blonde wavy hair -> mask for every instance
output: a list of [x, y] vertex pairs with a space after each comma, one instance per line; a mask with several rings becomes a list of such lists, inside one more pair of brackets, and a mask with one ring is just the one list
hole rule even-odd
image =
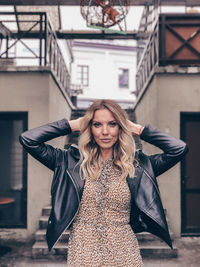
[[103, 109], [108, 109], [112, 114], [119, 126], [119, 137], [117, 141], [113, 147], [113, 163], [116, 168], [122, 172], [121, 178], [126, 178], [128, 174], [130, 177], [134, 177], [134, 168], [133, 163], [135, 152], [135, 143], [131, 133], [127, 126], [127, 121], [128, 117], [126, 112], [113, 100], [102, 99], [94, 102], [89, 108], [86, 113], [81, 122], [79, 142], [78, 144], [81, 156], [81, 177], [84, 179], [90, 178], [93, 179], [97, 179], [101, 172], [102, 164], [101, 166], [100, 148], [96, 143], [93, 136], [91, 128], [93, 119], [94, 117], [95, 111]]

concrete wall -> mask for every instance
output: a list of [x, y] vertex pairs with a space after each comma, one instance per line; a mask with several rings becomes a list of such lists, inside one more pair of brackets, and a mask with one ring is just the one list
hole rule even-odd
[[[175, 137], [180, 138], [180, 112], [200, 112], [200, 73], [191, 74], [161, 73], [156, 73], [153, 78], [147, 89], [141, 98], [136, 104], [135, 107], [137, 122], [143, 125], [150, 124]], [[181, 183], [180, 163], [158, 178], [158, 181], [160, 188], [164, 206], [167, 211], [167, 216], [169, 220], [169, 226], [175, 236], [179, 236], [181, 232]], [[144, 151], [148, 154], [159, 152], [159, 150], [150, 145], [143, 143]]]
[[[45, 72], [35, 71], [18, 72], [16, 71], [9, 72], [0, 72], [0, 112], [13, 111], [19, 111], [28, 112], [28, 128], [30, 129], [49, 122], [64, 118], [70, 118], [71, 112], [70, 101], [67, 100], [66, 96], [58, 86], [50, 71]], [[38, 227], [38, 220], [41, 214], [41, 209], [50, 203], [50, 186], [53, 173], [30, 156], [28, 156], [27, 187], [27, 229], [1, 229], [0, 232], [4, 237], [17, 238], [21, 239], [30, 237]], [[63, 137], [53, 140], [51, 143], [56, 146], [63, 148], [67, 137]]]

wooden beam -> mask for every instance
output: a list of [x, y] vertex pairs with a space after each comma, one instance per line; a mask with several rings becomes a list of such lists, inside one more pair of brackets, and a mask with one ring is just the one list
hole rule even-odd
[[[124, 35], [117, 33], [109, 33], [85, 31], [56, 31], [56, 35], [58, 39], [111, 39], [109, 40], [118, 39], [126, 39], [135, 40], [148, 38], [149, 35], [146, 33], [134, 31], [130, 31], [125, 35]], [[43, 33], [42, 37], [39, 32], [25, 32], [22, 31], [18, 32], [14, 32], [10, 33], [10, 37], [16, 39], [21, 39], [19, 38], [27, 39], [44, 38], [46, 37]], [[0, 32], [0, 39], [4, 37]]]
[[141, 33], [136, 31], [128, 31], [126, 35], [117, 33], [110, 33], [95, 31], [96, 32], [86, 31], [57, 31], [56, 34], [59, 39], [111, 39], [109, 40], [116, 39], [128, 39], [135, 40], [148, 38], [149, 34], [142, 32]]
[[4, 38], [8, 36], [9, 37], [10, 37], [10, 33], [11, 33], [8, 28], [4, 25], [2, 24], [4, 23], [0, 22], [0, 32], [2, 36], [2, 38]]
[[[80, 0], [56, 0], [58, 1], [52, 0], [1, 0], [0, 3], [2, 5], [68, 5], [75, 6], [80, 5]], [[131, 4], [136, 5], [144, 5], [146, 4], [146, 0], [130, 0]], [[151, 3], [154, 1], [150, 0], [148, 1]], [[117, 4], [118, 3], [120, 2], [116, 0]], [[89, 0], [88, 1], [89, 3]]]
[[[0, 3], [0, 5], [63, 5], [68, 6], [66, 5], [75, 6], [80, 5], [80, 0], [35, 0], [1, 0]], [[161, 0], [157, 2], [159, 3], [159, 2], [163, 5], [171, 5], [178, 6], [182, 5], [193, 6], [200, 6], [200, 0]], [[135, 6], [147, 5], [147, 2], [149, 5], [153, 5], [154, 4], [154, 0], [130, 0], [130, 5]], [[116, 0], [116, 4], [120, 2]]]

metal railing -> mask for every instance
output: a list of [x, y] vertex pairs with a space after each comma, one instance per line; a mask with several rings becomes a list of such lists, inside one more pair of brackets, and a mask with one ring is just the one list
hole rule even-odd
[[[14, 64], [18, 65], [29, 66], [46, 66], [51, 68], [64, 89], [69, 95], [70, 87], [70, 75], [68, 70], [61, 50], [58, 44], [56, 34], [49, 19], [47, 14], [44, 12], [0, 12], [0, 56], [0, 62], [1, 59], [5, 62], [6, 59], [10, 60], [13, 59]], [[31, 46], [30, 41], [33, 41]], [[4, 20], [1, 20], [2, 16]], [[17, 26], [17, 31], [16, 28], [16, 24]]]
[[154, 68], [154, 66], [158, 64], [159, 56], [159, 52], [158, 27], [158, 22], [155, 26], [153, 33], [150, 36], [145, 49], [144, 50], [137, 68], [136, 79], [136, 95], [138, 95], [141, 90], [144, 86], [148, 80]]

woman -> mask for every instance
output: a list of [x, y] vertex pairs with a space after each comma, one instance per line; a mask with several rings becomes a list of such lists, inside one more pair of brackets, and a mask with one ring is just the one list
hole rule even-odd
[[[54, 172], [51, 191], [52, 197], [52, 209], [47, 228], [47, 242], [50, 250], [57, 241], [65, 229], [70, 228], [71, 232], [68, 250], [68, 266], [80, 267], [99, 266], [114, 267], [127, 266], [139, 267], [143, 266], [135, 233], [145, 231], [151, 232], [164, 240], [168, 245], [172, 246], [155, 176], [160, 175], [181, 160], [187, 151], [187, 147], [184, 142], [159, 131], [149, 126], [144, 127], [129, 121], [126, 114], [114, 100], [96, 100], [87, 111], [84, 117], [69, 122], [65, 119], [30, 130], [21, 135], [20, 142], [30, 154]], [[46, 141], [80, 130], [79, 146], [72, 145], [66, 150], [55, 148], [45, 143]], [[141, 150], [135, 151], [135, 146], [132, 135], [138, 135], [141, 139], [162, 149], [164, 153], [148, 156], [143, 154]]]

